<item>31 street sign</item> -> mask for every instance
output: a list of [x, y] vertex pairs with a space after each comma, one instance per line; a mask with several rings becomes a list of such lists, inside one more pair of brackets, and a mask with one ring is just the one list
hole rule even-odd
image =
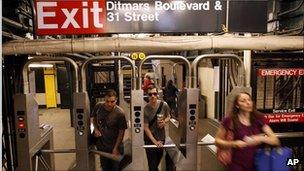
[[[168, 1], [164, 0], [148, 1], [128, 0], [130, 1], [120, 0], [89, 0], [85, 1], [79, 0], [35, 0], [36, 16], [36, 31], [38, 35], [74, 34], [92, 34], [115, 33], [155, 33], [172, 32], [176, 33], [185, 32], [189, 33], [194, 32], [221, 32], [226, 23], [226, 8], [227, 4], [225, 0], [187, 0], [183, 1], [179, 0]], [[251, 16], [256, 18], [261, 17], [255, 14]]]

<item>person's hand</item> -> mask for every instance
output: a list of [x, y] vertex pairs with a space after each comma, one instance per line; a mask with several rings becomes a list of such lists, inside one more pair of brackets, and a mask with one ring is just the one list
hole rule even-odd
[[164, 119], [163, 119], [159, 121], [158, 122], [158, 128], [160, 128], [161, 129], [165, 127], [166, 123]]
[[248, 146], [248, 145], [245, 141], [239, 140], [237, 140], [233, 142], [233, 147], [236, 148], [243, 148]]
[[101, 137], [102, 134], [101, 133], [98, 129], [94, 129], [94, 136], [97, 137]]
[[265, 137], [261, 135], [253, 135], [251, 136], [245, 136], [243, 140], [250, 146], [254, 146], [259, 145], [264, 142]]
[[163, 147], [163, 142], [161, 141], [156, 141], [158, 142], [154, 143], [157, 147]]
[[117, 148], [113, 148], [112, 153], [113, 155], [118, 156], [120, 155], [120, 153], [118, 149]]

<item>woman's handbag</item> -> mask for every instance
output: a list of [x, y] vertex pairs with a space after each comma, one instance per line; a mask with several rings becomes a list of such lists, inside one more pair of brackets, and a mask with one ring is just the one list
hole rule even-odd
[[268, 148], [258, 149], [258, 150], [255, 157], [255, 170], [258, 171], [278, 171], [276, 170], [285, 171], [290, 171], [292, 167], [288, 166], [287, 165], [288, 159], [292, 158], [292, 151], [290, 148], [284, 147], [278, 147], [272, 149]]
[[[225, 165], [225, 166], [230, 164], [232, 159], [232, 148], [221, 148], [217, 147], [216, 155], [218, 160], [224, 165]], [[232, 129], [229, 128], [226, 132], [226, 134], [224, 138], [227, 141], [233, 141], [234, 139], [234, 135]], [[231, 121], [231, 125], [232, 127], [232, 123]]]

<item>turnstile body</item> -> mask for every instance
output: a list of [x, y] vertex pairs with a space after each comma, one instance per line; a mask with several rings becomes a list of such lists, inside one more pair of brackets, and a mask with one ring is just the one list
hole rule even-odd
[[131, 128], [132, 134], [131, 132], [132, 146], [132, 160], [131, 164], [124, 170], [144, 170], [145, 151], [143, 147], [144, 143], [143, 139], [144, 129], [144, 113], [143, 109], [144, 105], [143, 94], [143, 90], [132, 90], [131, 93], [131, 122]]
[[95, 165], [94, 162], [95, 162], [94, 155], [89, 153], [89, 148], [90, 126], [90, 107], [89, 100], [88, 96], [86, 92], [81, 92], [79, 93], [74, 93], [73, 96], [73, 100], [74, 104], [73, 111], [74, 112], [76, 117], [74, 117], [75, 136], [76, 158], [76, 167], [73, 169], [81, 171], [94, 170]]
[[[17, 165], [16, 170], [24, 171], [25, 170], [32, 170], [36, 169], [41, 170], [55, 169], [54, 162], [54, 158], [53, 154], [41, 154], [37, 153], [41, 149], [53, 149], [53, 128], [49, 126], [45, 127], [39, 128], [38, 105], [32, 94], [15, 94], [14, 97], [14, 106], [15, 122], [16, 132], [17, 154]], [[43, 157], [49, 168], [45, 168], [42, 164], [37, 161], [40, 161], [36, 159]]]
[[169, 134], [171, 138], [180, 150], [183, 155], [178, 161], [176, 165], [177, 170], [197, 170], [197, 137], [198, 111], [198, 107], [199, 89], [195, 88], [191, 88], [183, 90], [179, 93], [177, 107], [178, 105], [178, 114], [177, 118], [178, 122], [178, 127], [170, 122], [169, 129]]

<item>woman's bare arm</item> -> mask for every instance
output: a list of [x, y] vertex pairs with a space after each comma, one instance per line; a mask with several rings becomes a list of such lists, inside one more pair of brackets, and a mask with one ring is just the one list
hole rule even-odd
[[216, 134], [215, 141], [216, 146], [220, 147], [221, 148], [242, 148], [247, 146], [247, 145], [244, 141], [238, 140], [229, 141], [225, 140], [226, 131], [228, 131], [221, 125]]

